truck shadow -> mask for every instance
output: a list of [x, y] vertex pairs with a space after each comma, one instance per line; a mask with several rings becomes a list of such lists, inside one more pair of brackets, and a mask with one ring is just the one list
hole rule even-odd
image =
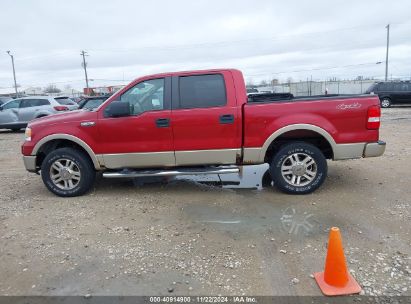
[[267, 163], [262, 165], [250, 166], [242, 168], [241, 174], [207, 175], [186, 175], [166, 177], [146, 177], [117, 179], [105, 179], [100, 176], [97, 182], [97, 188], [104, 188], [111, 185], [145, 188], [168, 187], [179, 188], [183, 186], [190, 188], [207, 187], [211, 187], [227, 189], [255, 189], [260, 190], [265, 186], [269, 187], [271, 182], [269, 176]]
[[[210, 191], [232, 190], [245, 195], [249, 194], [250, 190], [259, 191], [263, 190], [273, 192], [278, 194], [282, 193], [276, 188], [271, 180], [268, 170], [268, 164], [254, 166], [248, 166], [241, 175], [235, 174], [219, 175], [193, 175], [169, 177], [150, 177], [111, 179], [103, 178], [101, 175], [97, 178], [95, 190], [106, 192], [118, 189], [133, 191], [137, 189], [150, 192], [163, 191], [176, 191], [180, 193], [205, 190]], [[343, 167], [329, 165], [329, 173], [324, 183], [314, 194], [326, 193], [330, 191], [334, 192], [360, 189], [368, 183], [368, 179], [357, 170], [350, 167], [343, 166]]]

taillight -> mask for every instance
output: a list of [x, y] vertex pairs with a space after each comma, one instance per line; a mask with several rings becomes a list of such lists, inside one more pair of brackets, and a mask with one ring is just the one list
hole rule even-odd
[[381, 112], [380, 107], [379, 105], [375, 105], [370, 107], [369, 106], [367, 113], [367, 126], [366, 124], [367, 129], [379, 129], [380, 125]]
[[70, 109], [68, 107], [64, 106], [54, 106], [54, 109], [57, 111], [67, 111]]

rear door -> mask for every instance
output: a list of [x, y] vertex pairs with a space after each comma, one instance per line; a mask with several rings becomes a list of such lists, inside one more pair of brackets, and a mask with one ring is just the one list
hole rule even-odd
[[174, 142], [176, 165], [232, 164], [236, 163], [236, 160], [240, 153], [241, 141], [241, 123], [239, 119], [234, 84], [231, 73], [227, 72], [205, 74], [187, 74], [173, 77], [172, 104], [172, 126]]
[[383, 82], [378, 85], [378, 94], [381, 100], [382, 100], [382, 98], [386, 97], [390, 98], [392, 103], [397, 103], [397, 98], [399, 97], [395, 94], [394, 87], [394, 83], [390, 82]]
[[411, 103], [411, 83], [408, 83], [404, 82], [399, 84], [400, 85], [399, 89], [400, 89], [399, 99], [398, 102], [401, 103], [405, 104], [407, 103]]
[[50, 102], [46, 99], [36, 99], [32, 98], [34, 99], [23, 99], [20, 105], [19, 114], [19, 120], [23, 122], [28, 122], [36, 118], [40, 111], [49, 106], [50, 106]]

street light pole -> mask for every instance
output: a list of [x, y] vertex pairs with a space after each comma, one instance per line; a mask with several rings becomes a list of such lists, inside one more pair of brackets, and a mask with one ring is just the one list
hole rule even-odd
[[83, 66], [85, 74], [86, 85], [87, 89], [87, 94], [89, 94], [89, 85], [87, 72], [86, 65], [85, 56], [89, 56], [86, 54], [88, 53], [83, 50], [82, 50], [80, 55], [83, 57]]
[[10, 55], [10, 51], [7, 51], [8, 54], [11, 58], [12, 64], [13, 74], [14, 80], [14, 84], [16, 96], [17, 99], [18, 97], [17, 85], [15, 71], [14, 61], [14, 57], [11, 53]]
[[386, 62], [385, 73], [385, 81], [387, 81], [388, 77], [388, 63], [389, 47], [389, 35], [390, 29], [390, 25], [389, 23], [386, 27], [387, 31], [387, 38], [386, 55], [386, 60], [385, 64]]

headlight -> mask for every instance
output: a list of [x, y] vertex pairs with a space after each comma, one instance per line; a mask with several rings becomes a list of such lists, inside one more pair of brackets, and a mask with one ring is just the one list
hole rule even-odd
[[25, 130], [25, 140], [27, 141], [31, 141], [31, 138], [32, 132], [31, 128], [27, 127]]

